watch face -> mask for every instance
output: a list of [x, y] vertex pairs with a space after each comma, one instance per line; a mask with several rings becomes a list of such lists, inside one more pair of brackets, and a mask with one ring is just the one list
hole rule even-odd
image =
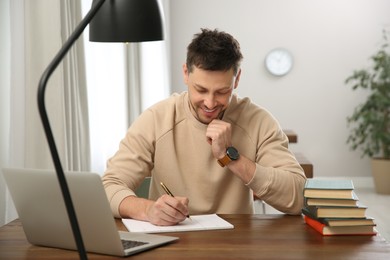
[[228, 155], [230, 159], [235, 160], [237, 160], [239, 157], [239, 152], [233, 147], [228, 147], [227, 150], [227, 155]]
[[276, 76], [282, 76], [286, 74], [291, 70], [293, 63], [293, 58], [289, 51], [286, 50], [286, 49], [279, 48], [272, 50], [266, 57], [265, 61], [265, 65], [268, 71], [272, 74]]

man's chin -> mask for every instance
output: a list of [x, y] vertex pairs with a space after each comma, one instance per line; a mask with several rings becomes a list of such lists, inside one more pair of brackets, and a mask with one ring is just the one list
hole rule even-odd
[[207, 117], [201, 116], [203, 117], [198, 117], [199, 121], [204, 124], [208, 124], [210, 123], [215, 119], [217, 118], [211, 117]]
[[212, 122], [214, 119], [218, 119], [219, 117], [219, 113], [215, 113], [207, 115], [202, 111], [202, 112], [197, 114], [198, 120], [204, 124], [208, 124]]
[[207, 125], [211, 123], [212, 120], [201, 120], [200, 122]]

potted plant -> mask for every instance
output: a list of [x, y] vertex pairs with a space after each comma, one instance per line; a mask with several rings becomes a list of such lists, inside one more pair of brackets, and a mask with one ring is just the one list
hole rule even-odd
[[352, 75], [347, 78], [345, 84], [352, 84], [352, 90], [363, 89], [369, 92], [366, 101], [355, 108], [352, 115], [347, 118], [348, 125], [351, 129], [347, 142], [353, 150], [360, 148], [362, 152], [362, 157], [367, 156], [371, 158], [372, 171], [376, 192], [381, 193], [390, 194], [390, 53], [387, 32], [383, 32], [384, 43], [376, 54], [372, 56], [370, 60], [372, 63], [370, 68], [358, 70], [354, 71]]

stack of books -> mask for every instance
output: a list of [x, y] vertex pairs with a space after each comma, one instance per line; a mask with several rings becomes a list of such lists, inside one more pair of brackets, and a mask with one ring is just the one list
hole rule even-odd
[[376, 235], [374, 219], [366, 216], [366, 211], [367, 207], [361, 204], [354, 190], [353, 182], [350, 180], [307, 179], [304, 189], [304, 207], [302, 210], [303, 216], [306, 223], [323, 235]]

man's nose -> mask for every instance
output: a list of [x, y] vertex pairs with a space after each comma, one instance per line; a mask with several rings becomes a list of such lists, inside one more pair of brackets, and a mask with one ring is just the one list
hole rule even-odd
[[209, 109], [210, 109], [214, 108], [216, 103], [214, 94], [210, 93], [212, 94], [208, 94], [205, 99], [204, 102], [205, 106]]

